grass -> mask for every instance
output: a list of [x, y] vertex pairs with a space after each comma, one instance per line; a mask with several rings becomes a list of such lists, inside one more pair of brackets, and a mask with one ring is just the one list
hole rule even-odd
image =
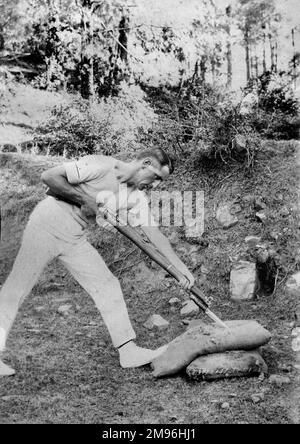
[[[292, 384], [280, 389], [256, 378], [197, 383], [188, 381], [183, 374], [163, 380], [154, 380], [149, 368], [124, 371], [119, 368], [117, 356], [101, 318], [90, 299], [56, 261], [46, 269], [32, 294], [25, 302], [21, 309], [9, 339], [7, 359], [17, 370], [16, 378], [0, 381], [0, 423], [105, 423], [126, 424], [130, 423], [179, 424], [255, 423], [282, 424], [297, 422], [297, 411], [293, 410], [299, 382], [295, 368], [289, 374]], [[219, 168], [199, 163], [182, 165], [165, 188], [182, 190], [199, 189], [205, 190], [206, 208], [205, 243], [198, 245], [198, 262], [194, 267], [194, 272], [206, 294], [213, 298], [213, 310], [223, 319], [256, 319], [273, 333], [272, 342], [262, 350], [271, 373], [282, 373], [282, 365], [295, 364], [295, 357], [291, 350], [291, 324], [297, 301], [285, 295], [284, 286], [287, 277], [299, 268], [298, 207], [297, 189], [299, 181], [299, 173], [296, 161], [297, 143], [266, 143], [252, 171], [245, 172], [239, 164], [225, 165]], [[171, 340], [185, 330], [178, 312], [171, 312], [167, 301], [173, 296], [184, 297], [183, 293], [169, 280], [143, 256], [138, 267], [139, 256], [132, 254], [126, 260], [126, 271], [116, 260], [126, 256], [132, 247], [129, 241], [91, 228], [89, 235], [91, 240], [114, 272], [120, 279], [131, 318], [139, 339], [139, 344], [153, 348]], [[19, 158], [0, 155], [0, 196], [4, 221], [4, 229], [2, 237], [0, 283], [4, 281], [12, 264], [30, 208], [43, 197], [44, 190], [39, 184], [39, 176], [44, 160], [40, 158]], [[278, 285], [273, 296], [261, 296], [255, 301], [244, 304], [233, 303], [229, 297], [229, 279], [231, 263], [235, 256], [249, 257], [244, 245], [246, 235], [258, 234], [269, 244], [273, 230], [281, 234], [273, 246], [276, 250], [279, 269]], [[215, 209], [223, 201], [233, 201], [241, 206], [238, 225], [227, 231], [221, 230], [215, 219]], [[142, 326], [152, 313], [160, 314], [171, 322], [167, 332], [151, 333]], [[268, 210], [268, 221], [264, 226], [256, 221], [253, 206], [244, 198], [248, 195], [259, 197], [266, 203]], [[187, 242], [182, 232], [178, 230], [180, 240], [175, 248], [190, 266], [191, 245]], [[64, 318], [56, 312], [58, 307], [67, 303], [73, 305], [70, 314]], [[252, 404], [251, 395], [258, 392], [265, 394], [265, 400], [259, 404]], [[290, 216], [280, 216], [280, 210], [288, 205]], [[209, 271], [207, 276], [201, 276], [200, 268], [203, 263]], [[220, 408], [225, 401], [231, 405], [228, 411]]]

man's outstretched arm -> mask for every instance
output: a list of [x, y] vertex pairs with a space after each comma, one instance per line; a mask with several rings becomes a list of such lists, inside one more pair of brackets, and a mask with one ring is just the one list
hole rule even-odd
[[97, 211], [97, 205], [94, 199], [85, 193], [81, 190], [76, 188], [69, 183], [67, 179], [67, 174], [64, 165], [60, 165], [44, 172], [41, 177], [43, 182], [48, 186], [52, 195], [59, 197], [59, 196], [82, 207], [87, 207], [93, 211], [95, 215]]
[[144, 232], [148, 238], [165, 257], [186, 277], [180, 281], [180, 285], [185, 289], [189, 289], [193, 287], [195, 282], [195, 278], [184, 263], [182, 262], [173, 249], [168, 239], [161, 232], [158, 227], [140, 227]]

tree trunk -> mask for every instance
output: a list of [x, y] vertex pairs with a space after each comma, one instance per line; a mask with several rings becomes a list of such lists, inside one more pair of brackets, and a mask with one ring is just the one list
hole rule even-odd
[[251, 77], [251, 73], [250, 58], [250, 50], [249, 33], [249, 29], [250, 28], [246, 27], [244, 38], [245, 42], [246, 60], [247, 79], [247, 82], [249, 82]]
[[3, 51], [5, 48], [4, 30], [2, 25], [0, 25], [0, 51]]
[[227, 22], [226, 26], [227, 38], [227, 51], [226, 55], [227, 61], [227, 87], [230, 88], [232, 87], [233, 70], [232, 55], [231, 33], [231, 22], [232, 12], [232, 8], [230, 5], [226, 8]]
[[81, 64], [80, 68], [81, 84], [81, 94], [83, 98], [93, 101], [94, 97], [94, 58], [91, 50], [93, 43], [93, 28], [92, 11], [92, 7], [91, 0], [83, 0], [82, 3], [81, 31]]
[[269, 38], [270, 47], [271, 59], [271, 71], [274, 72], [275, 72], [275, 46], [272, 38], [272, 34], [270, 32], [268, 36]]
[[296, 54], [295, 37], [295, 30], [293, 27], [292, 32], [292, 37], [293, 55], [293, 68], [294, 86], [296, 90], [297, 84], [297, 69]]
[[203, 55], [202, 57], [201, 55], [200, 66], [200, 72], [201, 82], [204, 83], [205, 83], [206, 79], [207, 65], [207, 56]]
[[216, 80], [216, 62], [214, 57], [211, 58], [211, 62], [212, 78], [213, 84], [215, 84]]
[[118, 55], [121, 59], [123, 61], [127, 64], [128, 64], [128, 44], [129, 30], [130, 32], [129, 25], [130, 27], [129, 17], [124, 16], [121, 20], [119, 26], [119, 38], [118, 51]]
[[192, 82], [194, 85], [199, 76], [199, 60], [197, 60], [195, 64], [194, 72], [193, 75]]
[[277, 74], [278, 70], [278, 43], [276, 40], [275, 47], [275, 71]]
[[265, 74], [267, 70], [266, 59], [266, 34], [264, 31], [263, 38], [263, 73]]

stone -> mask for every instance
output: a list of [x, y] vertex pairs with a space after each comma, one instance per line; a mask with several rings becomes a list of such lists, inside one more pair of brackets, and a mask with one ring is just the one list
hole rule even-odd
[[202, 264], [200, 271], [203, 275], [205, 275], [209, 274], [209, 270], [203, 265]]
[[255, 351], [250, 352], [242, 351], [230, 351], [232, 352], [218, 353], [199, 357], [187, 367], [186, 372], [190, 379], [195, 380], [205, 380], [210, 381], [215, 380], [251, 376], [256, 375], [258, 376], [262, 373], [267, 373], [267, 366], [260, 354]]
[[58, 308], [57, 312], [62, 315], [64, 316], [68, 315], [71, 309], [72, 309], [72, 305], [70, 304], [65, 304], [67, 305], [63, 305]]
[[272, 240], [273, 240], [277, 242], [281, 235], [281, 233], [274, 231], [273, 230], [270, 234], [271, 241]]
[[269, 383], [273, 385], [279, 386], [280, 387], [284, 385], [290, 384], [291, 382], [290, 378], [286, 376], [276, 375], [271, 375], [269, 379]]
[[254, 201], [254, 209], [257, 211], [261, 211], [266, 209], [266, 205], [260, 198], [256, 198]]
[[264, 393], [257, 393], [259, 394], [255, 394], [251, 395], [251, 399], [254, 404], [257, 404], [263, 401], [264, 401], [265, 397]]
[[180, 239], [178, 233], [175, 231], [173, 231], [169, 237], [168, 236], [169, 242], [173, 245], [177, 245], [180, 241]]
[[286, 291], [287, 295], [293, 297], [300, 298], [300, 272], [297, 272], [289, 278], [286, 284]]
[[169, 322], [167, 321], [159, 315], [154, 314], [144, 323], [144, 327], [150, 330], [156, 329], [161, 331], [167, 329], [169, 326]]
[[256, 215], [257, 220], [262, 223], [265, 223], [267, 221], [267, 217], [265, 213], [263, 212], [257, 212]]
[[242, 301], [253, 300], [255, 296], [255, 292], [257, 287], [257, 279], [256, 264], [251, 262], [243, 261], [238, 261], [233, 267], [231, 271], [230, 282], [230, 291], [231, 299], [237, 301]]
[[7, 402], [15, 399], [17, 396], [13, 395], [9, 396], [5, 396], [1, 397], [1, 400], [5, 402]]
[[251, 204], [254, 203], [255, 199], [255, 196], [251, 195], [252, 194], [248, 194], [246, 195], [242, 198], [242, 201], [247, 204]]
[[260, 244], [262, 239], [258, 236], [247, 236], [245, 239], [245, 243], [246, 243], [248, 247], [253, 248]]
[[200, 309], [199, 308], [192, 300], [188, 300], [190, 301], [185, 302], [182, 309], [181, 308], [180, 314], [182, 317], [186, 317], [193, 316], [198, 314]]
[[290, 211], [289, 210], [286, 206], [281, 209], [279, 214], [281, 214], [279, 215], [283, 217], [287, 217], [290, 215]]
[[295, 338], [299, 336], [300, 336], [300, 327], [296, 327], [298, 328], [293, 329], [292, 334], [291, 334], [293, 338]]
[[292, 340], [292, 349], [295, 353], [299, 353], [300, 351], [300, 336], [297, 337]]
[[225, 410], [225, 409], [229, 409], [230, 408], [230, 404], [226, 402], [222, 404], [221, 407], [221, 408]]
[[179, 298], [175, 297], [173, 298], [171, 298], [168, 303], [169, 303], [170, 306], [177, 306], [181, 304], [181, 300]]
[[230, 328], [226, 329], [215, 324], [204, 325], [204, 324], [188, 330], [168, 344], [167, 350], [152, 362], [153, 374], [156, 377], [160, 377], [175, 374], [185, 368], [193, 361], [200, 356], [226, 352], [235, 350], [250, 351], [257, 349], [271, 340], [271, 334], [259, 324], [255, 321], [229, 321], [225, 324]]
[[39, 313], [45, 310], [45, 307], [43, 306], [39, 306], [35, 308], [35, 311]]
[[242, 212], [242, 208], [239, 204], [235, 204], [233, 205], [232, 205], [230, 209], [230, 213], [233, 215], [235, 215]]
[[224, 205], [220, 206], [218, 210], [217, 211], [216, 218], [218, 222], [223, 228], [224, 229], [228, 229], [237, 225], [239, 221], [237, 217], [233, 215], [232, 215], [230, 211], [231, 207], [228, 203]]
[[283, 372], [286, 373], [291, 373], [293, 368], [292, 364], [279, 364], [278, 366], [278, 370]]

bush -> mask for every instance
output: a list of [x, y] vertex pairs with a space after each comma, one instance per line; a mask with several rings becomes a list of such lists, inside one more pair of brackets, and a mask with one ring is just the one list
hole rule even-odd
[[35, 143], [42, 151], [52, 155], [62, 155], [66, 157], [76, 157], [89, 154], [100, 153], [106, 155], [112, 155], [121, 152], [139, 149], [138, 136], [140, 130], [148, 130], [157, 117], [144, 98], [144, 94], [138, 86], [129, 86], [123, 82], [117, 97], [111, 97], [106, 100], [102, 100], [92, 105], [87, 101], [78, 96], [74, 96], [70, 104], [56, 107], [52, 113], [51, 118], [43, 125], [39, 127], [35, 139]]
[[289, 115], [278, 110], [272, 113], [262, 110], [258, 110], [249, 116], [249, 120], [254, 128], [265, 138], [273, 139], [278, 140], [284, 140], [299, 139], [300, 135], [300, 116], [295, 116]]
[[258, 101], [258, 106], [253, 108], [251, 113], [249, 113], [246, 119], [263, 137], [274, 139], [295, 139], [299, 138], [300, 125], [299, 112], [299, 102], [293, 89], [291, 79], [287, 74], [283, 72], [279, 74], [269, 72], [264, 74], [257, 79], [250, 82], [245, 91], [247, 93], [251, 92], [257, 95]]
[[[250, 123], [245, 121], [239, 113], [239, 106], [235, 104], [232, 96], [221, 89], [207, 85], [187, 82], [180, 91], [170, 88], [148, 89], [148, 93], [153, 106], [160, 117], [159, 121], [151, 130], [141, 136], [142, 142], [152, 145], [157, 145], [168, 150], [173, 149], [174, 155], [181, 159], [185, 157], [191, 157], [196, 160], [200, 158], [219, 159], [225, 161], [234, 158], [246, 162], [250, 166], [260, 145], [260, 139]], [[237, 148], [235, 141], [238, 135], [244, 138], [244, 149]]]

